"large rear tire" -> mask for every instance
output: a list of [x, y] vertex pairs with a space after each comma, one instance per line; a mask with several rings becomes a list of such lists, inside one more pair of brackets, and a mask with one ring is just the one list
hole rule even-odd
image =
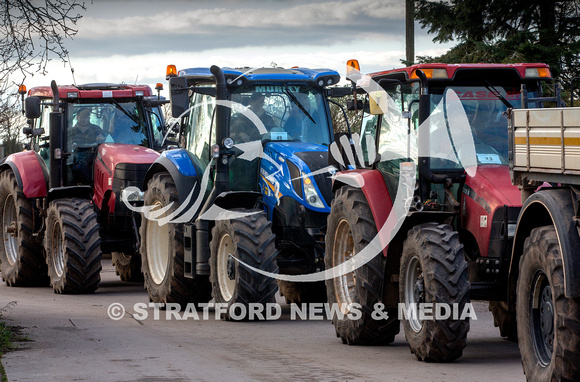
[[[469, 291], [468, 268], [464, 255], [463, 246], [460, 242], [458, 233], [448, 224], [427, 223], [415, 227], [409, 231], [403, 247], [399, 280], [400, 301], [405, 304], [406, 311], [413, 307], [419, 308], [422, 303], [432, 304], [433, 312], [437, 311], [435, 304], [444, 304], [451, 309], [456, 309], [460, 317], [469, 301]], [[470, 326], [469, 318], [454, 320], [452, 315], [447, 319], [429, 319], [421, 320], [419, 314], [403, 319], [405, 335], [411, 350], [419, 360], [439, 362], [453, 361], [461, 356], [466, 344], [466, 339]]]
[[[374, 319], [373, 313], [383, 300], [383, 292], [392, 284], [384, 285], [384, 279], [386, 263], [381, 251], [372, 260], [350, 273], [326, 281], [327, 296], [329, 304], [338, 304], [344, 316], [335, 315], [332, 319], [337, 335], [344, 343], [365, 345], [388, 344], [393, 342], [400, 329], [400, 325], [397, 314], [397, 308], [386, 308], [382, 314], [388, 313], [388, 320]], [[328, 227], [326, 237], [325, 268], [330, 269], [348, 260], [365, 248], [377, 234], [377, 228], [374, 222], [372, 213], [362, 190], [348, 186], [344, 186], [338, 190], [331, 207], [331, 212], [328, 218]], [[347, 315], [351, 310], [351, 304], [360, 304], [361, 319], [352, 320]]]
[[122, 281], [129, 282], [143, 282], [143, 275], [141, 272], [141, 256], [138, 254], [133, 254], [133, 255], [121, 252], [112, 252], [112, 262], [115, 267], [116, 273]]
[[241, 264], [235, 258], [257, 269], [271, 273], [278, 273], [278, 267], [276, 262], [277, 252], [275, 245], [275, 236], [271, 230], [271, 222], [267, 220], [264, 212], [258, 212], [245, 217], [229, 220], [218, 220], [212, 230], [212, 239], [210, 243], [210, 279], [212, 284], [213, 296], [216, 303], [226, 303], [228, 307], [227, 312], [221, 316], [226, 319], [243, 320], [248, 318], [247, 314], [243, 314], [238, 307], [232, 316], [232, 304], [240, 304], [246, 307], [246, 313], [249, 305], [254, 303], [266, 305], [275, 301], [275, 294], [277, 290], [277, 284], [275, 279], [256, 272]]
[[50, 202], [47, 214], [46, 223], [45, 244], [46, 258], [50, 280], [55, 293], [70, 294], [93, 293], [98, 287], [100, 281], [101, 261], [102, 253], [100, 247], [101, 239], [99, 233], [99, 226], [93, 204], [89, 200], [72, 198], [67, 200], [58, 200]]
[[[141, 244], [141, 269], [144, 280], [144, 285], [147, 290], [151, 301], [157, 303], [179, 303], [184, 310], [188, 303], [207, 303], [211, 298], [211, 285], [207, 276], [196, 276], [192, 279], [184, 277], [184, 237], [182, 224], [169, 223], [161, 225], [156, 221], [147, 219], [143, 216], [141, 222], [140, 230]], [[145, 205], [161, 208], [173, 203], [164, 216], [169, 215], [179, 207], [179, 201], [176, 187], [172, 178], [167, 172], [155, 173], [149, 182], [144, 198]]]
[[528, 381], [580, 381], [580, 299], [567, 298], [564, 293], [564, 279], [562, 259], [558, 238], [553, 225], [532, 229], [530, 236], [525, 240], [523, 254], [520, 260], [517, 287], [516, 309], [518, 322], [518, 339], [524, 373]]
[[42, 285], [48, 285], [46, 262], [42, 254], [42, 245], [38, 237], [33, 236], [33, 209], [31, 203], [25, 196], [22, 190], [18, 185], [15, 177], [11, 170], [0, 173], [0, 199], [1, 227], [2, 244], [0, 244], [0, 270], [7, 286]]

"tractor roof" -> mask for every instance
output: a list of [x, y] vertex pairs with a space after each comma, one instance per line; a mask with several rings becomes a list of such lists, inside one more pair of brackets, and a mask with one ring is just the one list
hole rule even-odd
[[368, 75], [373, 78], [388, 77], [401, 77], [400, 80], [418, 79], [416, 74], [416, 70], [421, 69], [427, 76], [431, 80], [444, 80], [453, 79], [457, 71], [465, 69], [472, 70], [486, 70], [511, 69], [516, 71], [522, 79], [526, 78], [543, 79], [551, 79], [548, 65], [541, 63], [496, 64], [487, 64], [483, 63], [471, 64], [454, 64], [430, 63], [428, 64], [418, 64], [407, 67], [387, 70], [371, 73]]
[[[131, 85], [123, 84], [101, 83], [90, 83], [81, 85], [72, 85], [58, 86], [60, 98], [79, 99], [119, 98], [145, 97], [153, 95], [151, 89], [148, 85]], [[53, 93], [50, 86], [41, 86], [29, 89], [28, 96], [37, 96], [43, 98], [53, 98]]]
[[[223, 73], [227, 79], [233, 79], [243, 78], [247, 81], [258, 82], [285, 81], [314, 82], [324, 79], [323, 85], [325, 86], [337, 83], [340, 79], [338, 72], [330, 69], [319, 69], [297, 68], [286, 69], [282, 68], [222, 68]], [[177, 75], [183, 76], [194, 82], [214, 82], [214, 77], [209, 68], [204, 67], [200, 68], [181, 69]], [[331, 79], [330, 83], [326, 82]]]

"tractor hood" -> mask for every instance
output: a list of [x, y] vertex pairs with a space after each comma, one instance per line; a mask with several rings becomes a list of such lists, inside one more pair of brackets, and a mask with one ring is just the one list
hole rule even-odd
[[516, 186], [512, 185], [508, 166], [504, 165], [478, 165], [475, 177], [467, 176], [464, 188], [464, 193], [469, 196], [473, 192], [479, 204], [483, 204], [494, 210], [496, 206], [501, 206], [505, 205], [517, 207], [521, 207], [521, 194], [519, 190]]
[[93, 202], [101, 210], [106, 209], [111, 213], [131, 215], [129, 210], [123, 205], [120, 197], [122, 190], [130, 186], [141, 187], [147, 170], [150, 166], [161, 154], [151, 149], [141, 146], [126, 144], [113, 144], [105, 143], [98, 146], [94, 169], [94, 189]]
[[101, 161], [112, 174], [117, 164], [121, 163], [142, 164], [151, 164], [161, 155], [154, 150], [141, 146], [126, 144], [105, 143], [98, 146], [97, 161]]
[[[313, 180], [320, 194], [329, 207], [332, 198], [331, 185], [331, 174], [328, 170], [328, 147], [323, 145], [299, 142], [268, 142], [264, 148], [264, 153], [278, 163], [286, 163], [290, 172], [290, 179], [299, 180], [302, 174], [310, 176]], [[298, 183], [295, 182], [294, 189], [298, 191]], [[296, 193], [301, 194], [301, 191]]]

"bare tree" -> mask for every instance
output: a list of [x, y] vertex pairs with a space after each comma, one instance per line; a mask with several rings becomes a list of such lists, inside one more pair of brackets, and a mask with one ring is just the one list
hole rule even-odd
[[21, 135], [22, 128], [26, 126], [26, 119], [21, 111], [21, 106], [20, 102], [15, 102], [16, 97], [5, 97], [0, 104], [0, 139], [1, 141], [0, 158], [22, 150], [24, 141]]
[[0, 71], [0, 96], [4, 95], [9, 84], [9, 77], [17, 73], [22, 74], [23, 79], [37, 72], [45, 74], [48, 63], [54, 56], [66, 63], [69, 54], [64, 45], [64, 39], [73, 37], [77, 32], [73, 27], [82, 16], [79, 12], [86, 10], [84, 3], [74, 0], [2, 0], [0, 4], [0, 52], [1, 56]]

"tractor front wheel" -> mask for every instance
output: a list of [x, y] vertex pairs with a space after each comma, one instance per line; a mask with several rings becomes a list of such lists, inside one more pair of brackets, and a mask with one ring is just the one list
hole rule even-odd
[[[385, 273], [386, 261], [381, 250], [375, 248], [377, 255], [354, 271], [326, 280], [327, 297], [330, 304], [338, 304], [341, 312], [332, 317], [337, 336], [341, 338], [342, 343], [367, 345], [388, 344], [393, 342], [400, 329], [396, 307], [385, 307], [382, 302], [384, 292], [395, 286], [390, 282], [386, 284]], [[325, 269], [331, 269], [349, 260], [368, 246], [378, 233], [368, 202], [361, 189], [344, 186], [337, 193], [332, 203], [331, 212], [328, 218], [328, 227], [326, 239]], [[375, 315], [376, 309], [382, 306], [380, 316]], [[360, 318], [356, 319], [358, 315], [360, 310]], [[377, 317], [386, 317], [378, 320]]]
[[[140, 229], [141, 245], [141, 268], [144, 280], [144, 285], [147, 290], [151, 301], [157, 303], [179, 303], [184, 310], [188, 303], [207, 303], [211, 298], [211, 286], [207, 276], [195, 275], [193, 279], [186, 278], [184, 274], [184, 243], [183, 224], [177, 223], [155, 221], [142, 216]], [[170, 216], [179, 206], [179, 201], [175, 184], [168, 172], [155, 173], [149, 182], [144, 198], [145, 206], [154, 206], [156, 210], [171, 205], [163, 216]]]
[[[466, 339], [470, 326], [469, 317], [462, 317], [469, 302], [469, 284], [467, 263], [464, 257], [463, 246], [460, 242], [458, 233], [448, 224], [426, 223], [411, 229], [404, 243], [400, 268], [399, 285], [400, 301], [405, 304], [403, 323], [406, 338], [411, 350], [420, 361], [448, 362], [460, 358], [466, 345]], [[439, 318], [436, 312], [441, 312]]]
[[[228, 307], [227, 312], [221, 316], [226, 319], [241, 320], [247, 319], [249, 304], [260, 304], [264, 305], [275, 301], [275, 294], [277, 290], [276, 280], [246, 267], [242, 262], [257, 269], [270, 273], [278, 273], [278, 268], [276, 260], [275, 236], [271, 230], [271, 224], [263, 212], [251, 211], [256, 213], [243, 217], [229, 220], [218, 220], [212, 230], [212, 239], [210, 243], [210, 279], [212, 284], [213, 294], [216, 303], [226, 303]], [[242, 311], [244, 306], [246, 310], [246, 314]]]
[[72, 198], [67, 200], [58, 200], [50, 202], [47, 214], [46, 223], [45, 244], [46, 258], [50, 280], [55, 293], [71, 294], [92, 293], [97, 289], [100, 281], [101, 261], [102, 254], [100, 246], [101, 240], [99, 233], [99, 225], [97, 221], [97, 215], [91, 202], [85, 199]]
[[141, 272], [141, 258], [139, 254], [129, 254], [121, 252], [112, 252], [112, 262], [115, 267], [116, 273], [122, 281], [129, 282], [143, 282], [143, 275]]

